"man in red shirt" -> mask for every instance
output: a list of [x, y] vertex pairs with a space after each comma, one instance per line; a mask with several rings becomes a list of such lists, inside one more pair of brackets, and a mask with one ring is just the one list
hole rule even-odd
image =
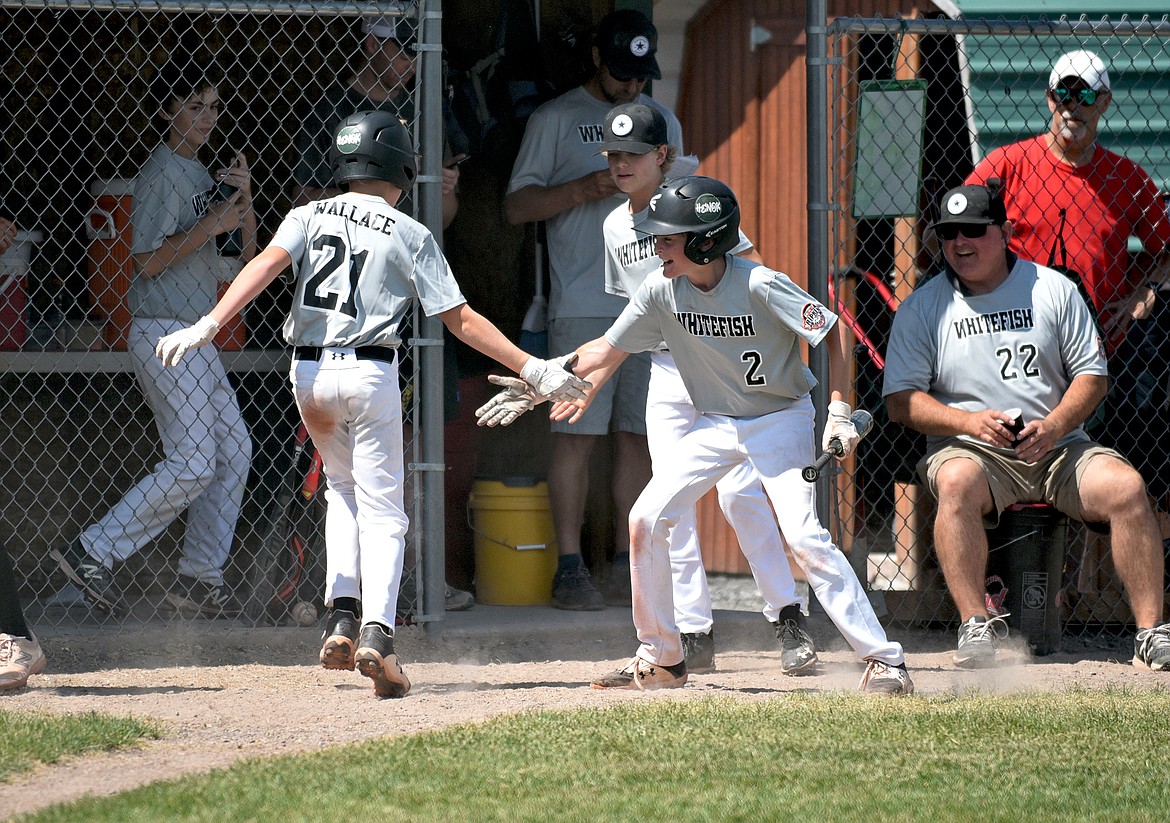
[[[1073, 51], [1058, 58], [1050, 75], [1046, 97], [1053, 118], [1047, 133], [991, 151], [965, 181], [969, 184], [986, 184], [989, 179], [1002, 179], [1008, 218], [1015, 226], [1010, 247], [1023, 258], [1076, 273], [1083, 281], [1111, 350], [1116, 348], [1130, 322], [1150, 316], [1159, 285], [1170, 279], [1170, 219], [1158, 188], [1141, 166], [1097, 144], [1098, 124], [1112, 101], [1109, 73], [1100, 57], [1088, 51]], [[1127, 247], [1130, 235], [1136, 235], [1157, 261], [1154, 272], [1131, 272]]]
[[[1079, 49], [1058, 57], [1050, 74], [1046, 97], [1052, 117], [1049, 129], [1041, 135], [993, 150], [978, 164], [965, 182], [985, 184], [996, 177], [1002, 181], [1007, 216], [1014, 228], [1009, 246], [1022, 258], [1056, 268], [1077, 279], [1096, 313], [1109, 356], [1111, 384], [1102, 415], [1088, 424], [1099, 440], [1124, 454], [1142, 474], [1150, 494], [1164, 512], [1170, 504], [1170, 472], [1164, 452], [1170, 421], [1164, 402], [1167, 378], [1166, 328], [1170, 321], [1170, 306], [1157, 306], [1157, 300], [1170, 300], [1170, 291], [1158, 291], [1170, 283], [1170, 222], [1165, 201], [1151, 177], [1134, 162], [1097, 144], [1099, 122], [1113, 100], [1108, 70], [1099, 55]], [[1135, 235], [1155, 261], [1150, 269], [1131, 265], [1127, 241]]]

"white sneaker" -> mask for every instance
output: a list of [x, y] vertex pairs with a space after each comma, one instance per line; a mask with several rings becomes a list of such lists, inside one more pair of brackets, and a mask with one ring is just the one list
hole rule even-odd
[[796, 676], [814, 673], [818, 662], [814, 641], [805, 629], [805, 620], [798, 604], [792, 604], [781, 609], [777, 621], [772, 623], [781, 647], [781, 674]]
[[863, 694], [896, 696], [901, 695], [908, 695], [914, 693], [914, 687], [904, 663], [894, 666], [874, 658], [867, 658], [867, 667], [859, 685], [859, 689]]
[[21, 637], [8, 634], [0, 634], [0, 690], [13, 690], [23, 688], [27, 683], [29, 676], [39, 674], [45, 669], [47, 660], [38, 641], [33, 637]]
[[1170, 670], [1170, 623], [1164, 623], [1152, 628], [1139, 630], [1135, 638], [1135, 654], [1133, 660], [1134, 666], [1147, 668], [1154, 671], [1163, 671]]
[[967, 668], [993, 667], [997, 660], [997, 644], [1008, 637], [1009, 629], [1005, 618], [1009, 615], [1005, 612], [1002, 616], [987, 617], [974, 615], [961, 625], [958, 631], [958, 643], [952, 659], [956, 666]]

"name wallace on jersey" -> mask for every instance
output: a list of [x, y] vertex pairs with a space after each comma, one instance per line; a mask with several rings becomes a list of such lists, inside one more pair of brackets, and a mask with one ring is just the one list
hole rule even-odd
[[388, 215], [383, 213], [371, 213], [361, 209], [355, 204], [347, 203], [334, 199], [332, 200], [318, 201], [313, 204], [316, 213], [338, 216], [360, 227], [369, 228], [389, 236], [393, 235], [392, 227], [395, 221]]

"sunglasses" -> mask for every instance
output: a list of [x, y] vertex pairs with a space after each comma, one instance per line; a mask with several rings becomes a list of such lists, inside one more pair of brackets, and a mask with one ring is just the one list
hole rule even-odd
[[935, 232], [940, 239], [946, 241], [951, 241], [956, 239], [961, 232], [965, 238], [973, 239], [985, 236], [988, 226], [985, 224], [942, 224], [935, 227]]
[[1063, 87], [1058, 87], [1049, 91], [1058, 104], [1066, 104], [1070, 102], [1075, 102], [1081, 105], [1090, 106], [1094, 105], [1101, 93], [1097, 90], [1089, 88], [1083, 88], [1075, 90]]

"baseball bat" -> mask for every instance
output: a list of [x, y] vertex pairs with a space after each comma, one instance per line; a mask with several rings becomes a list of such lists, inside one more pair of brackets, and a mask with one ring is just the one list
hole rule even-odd
[[[819, 478], [819, 474], [831, 460], [842, 455], [844, 450], [838, 438], [831, 438], [828, 448], [817, 460], [814, 464], [804, 467], [801, 473], [802, 479], [810, 483], [814, 482]], [[852, 413], [850, 418], [861, 440], [872, 431], [874, 420], [872, 414], [863, 409], [858, 409]]]

